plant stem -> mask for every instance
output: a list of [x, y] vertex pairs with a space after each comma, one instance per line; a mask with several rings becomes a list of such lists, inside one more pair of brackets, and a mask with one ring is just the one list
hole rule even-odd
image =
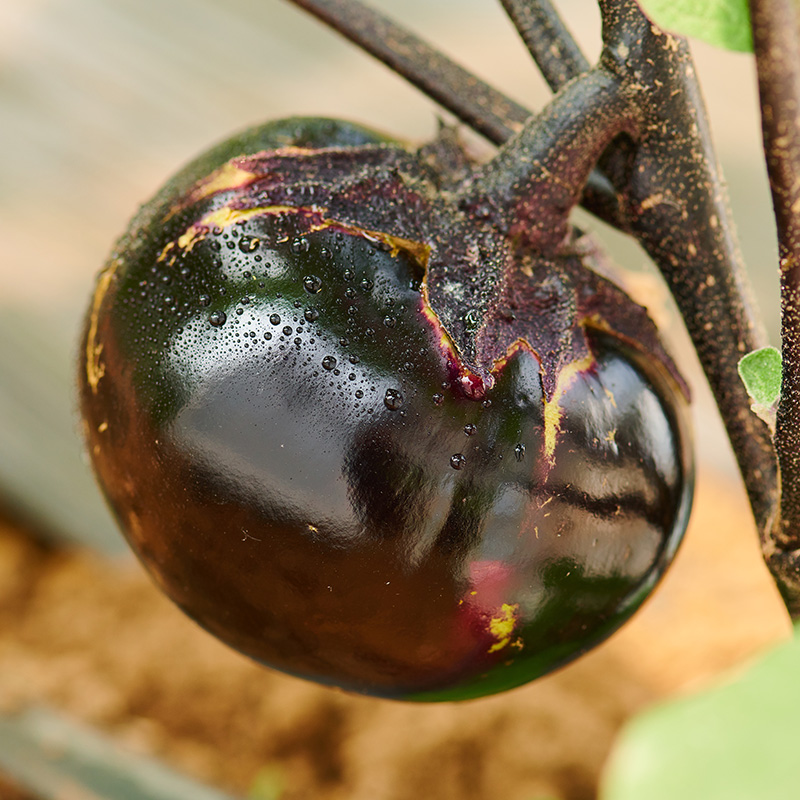
[[[500, 0], [503, 6], [552, 91], [557, 92], [568, 82], [589, 70], [590, 65], [558, 13], [549, 0]], [[592, 173], [583, 190], [582, 205], [600, 218], [620, 229], [630, 233], [616, 188], [624, 179], [624, 168], [627, 158], [626, 139], [611, 143], [605, 152], [597, 159], [597, 167]]]
[[291, 0], [294, 4], [306, 10], [388, 66], [461, 120], [495, 144], [501, 144], [523, 127], [531, 112], [481, 80], [439, 52], [415, 35], [369, 7], [355, 0]]
[[587, 71], [590, 65], [549, 0], [500, 0], [538, 66], [545, 80], [553, 92], [557, 91], [568, 81]]
[[779, 250], [782, 318], [781, 326], [782, 384], [774, 439], [780, 473], [780, 506], [771, 531], [775, 550], [770, 565], [780, 569], [780, 585], [787, 602], [794, 602], [793, 614], [800, 617], [800, 532], [800, 11], [793, 0], [750, 0], [750, 5], [762, 116], [762, 132], [777, 228]]
[[625, 75], [629, 86], [638, 96], [635, 106], [639, 110], [642, 135], [634, 145], [625, 183], [617, 186], [624, 195], [630, 229], [661, 271], [675, 299], [717, 403], [741, 471], [762, 540], [775, 508], [777, 482], [774, 452], [768, 427], [750, 411], [750, 402], [736, 368], [743, 354], [766, 344], [766, 337], [751, 297], [712, 143], [707, 118], [686, 42], [658, 29], [632, 0], [599, 0], [603, 22], [604, 52], [601, 60], [609, 70]]
[[491, 203], [495, 223], [516, 241], [523, 241], [535, 252], [555, 252], [565, 242], [569, 229], [569, 215], [578, 202], [584, 185], [602, 153], [621, 131], [633, 133], [635, 129], [629, 96], [623, 92], [617, 77], [600, 68], [595, 68], [566, 85], [548, 106], [517, 135], [503, 146], [491, 161], [475, 169], [462, 191], [462, 204], [479, 206]]
[[[410, 32], [357, 0], [290, 0], [296, 5], [306, 10], [379, 60], [494, 144], [500, 145], [521, 129], [532, 112], [493, 88]], [[589, 211], [614, 227], [623, 228], [614, 189], [603, 175], [596, 171], [590, 177], [582, 203]]]

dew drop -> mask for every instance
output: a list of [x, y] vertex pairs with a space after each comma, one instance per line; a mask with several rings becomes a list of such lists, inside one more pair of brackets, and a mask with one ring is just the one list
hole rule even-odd
[[398, 390], [390, 388], [386, 390], [384, 397], [384, 403], [387, 408], [391, 410], [396, 410], [402, 407], [404, 400], [402, 393]]
[[276, 314], [278, 313], [274, 313], [270, 316], [269, 320], [271, 324], [276, 325], [280, 324], [281, 320], [280, 315]]
[[272, 338], [272, 333], [270, 332], [265, 332], [264, 335], [264, 339], [267, 340], [271, 340]]
[[220, 327], [225, 324], [227, 319], [227, 315], [222, 311], [213, 311], [209, 316], [209, 321], [212, 326], [216, 327]]
[[320, 313], [318, 309], [314, 307], [310, 307], [304, 311], [304, 317], [307, 322], [312, 322], [316, 321], [319, 317]]
[[464, 428], [464, 433], [468, 436], [473, 436], [477, 430], [477, 426], [473, 424], [467, 424]]
[[358, 389], [355, 393], [356, 398], [360, 398], [359, 399], [363, 398], [364, 394], [363, 390]]
[[239, 241], [239, 249], [244, 253], [252, 253], [259, 247], [260, 241], [257, 237], [249, 236], [242, 236]]
[[325, 356], [322, 361], [322, 365], [324, 369], [328, 370], [332, 370], [336, 367], [337, 361], [336, 357], [330, 356]]
[[285, 326], [282, 330], [282, 331], [285, 336], [290, 336], [293, 332], [293, 330], [291, 326]]
[[322, 287], [322, 280], [318, 276], [312, 275], [308, 275], [303, 278], [303, 283], [304, 287], [309, 293], [314, 294], [318, 293]]
[[299, 255], [308, 252], [310, 246], [308, 240], [303, 237], [299, 237], [292, 240], [290, 247], [292, 254]]
[[394, 317], [388, 315], [384, 317], [383, 322], [384, 326], [388, 328], [395, 328], [396, 321]]
[[459, 470], [463, 467], [466, 462], [466, 457], [461, 453], [457, 453], [452, 455], [450, 459], [450, 464], [453, 469]]
[[444, 400], [444, 395], [440, 393], [436, 393], [432, 396], [432, 400], [435, 406], [441, 406]]
[[480, 326], [480, 315], [477, 310], [471, 309], [463, 315], [462, 319], [467, 332], [474, 333]]
[[373, 281], [365, 277], [360, 283], [361, 287], [364, 291], [368, 291], [372, 289], [374, 285]]
[[358, 364], [360, 361], [359, 355], [351, 354], [348, 359], [351, 364]]
[[526, 449], [524, 444], [520, 443], [515, 446], [514, 450], [516, 461], [519, 462], [523, 461], [525, 454]]
[[333, 258], [333, 254], [331, 250], [326, 247], [322, 247], [319, 252], [322, 259], [326, 260], [330, 260]]

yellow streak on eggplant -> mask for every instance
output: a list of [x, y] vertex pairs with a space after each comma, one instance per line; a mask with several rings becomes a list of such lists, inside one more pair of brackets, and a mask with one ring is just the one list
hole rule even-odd
[[100, 308], [119, 264], [115, 261], [100, 274], [95, 291], [89, 319], [89, 326], [87, 334], [85, 353], [87, 382], [91, 389], [93, 394], [97, 393], [98, 384], [105, 373], [105, 365], [101, 360], [103, 344], [97, 342], [98, 321]]
[[491, 370], [492, 374], [499, 373], [508, 363], [515, 354], [520, 351], [526, 351], [530, 353], [539, 360], [538, 356], [528, 341], [521, 337], [513, 342], [502, 356], [493, 361]]
[[563, 410], [560, 405], [563, 396], [579, 374], [591, 368], [595, 361], [594, 357], [590, 355], [569, 364], [560, 371], [557, 378], [556, 385], [552, 398], [543, 400], [544, 406], [543, 410], [544, 416], [544, 456], [552, 465], [554, 457], [557, 435], [560, 430], [563, 416]]
[[422, 290], [422, 314], [427, 320], [432, 327], [438, 340], [438, 344], [443, 352], [457, 358], [456, 348], [450, 336], [445, 329], [436, 313], [430, 304], [427, 292], [427, 286], [423, 283]]
[[171, 250], [175, 248], [175, 242], [170, 240], [164, 247], [160, 253], [157, 259], [157, 263], [161, 263], [165, 261]]
[[[234, 209], [226, 206], [209, 213], [198, 222], [192, 225], [174, 242], [170, 242], [164, 246], [157, 260], [164, 261], [175, 245], [187, 253], [213, 229], [225, 229], [235, 224], [259, 216], [311, 213], [322, 217], [327, 209], [314, 206], [302, 206], [273, 205], [242, 209]], [[380, 242], [389, 247], [390, 254], [395, 257], [401, 252], [406, 252], [426, 269], [431, 249], [427, 244], [402, 238], [388, 233], [366, 229], [330, 218], [325, 218], [320, 222], [312, 225], [302, 233], [307, 234], [334, 227], [352, 235], [361, 236], [375, 242]]]
[[163, 221], [167, 222], [174, 216], [199, 201], [218, 193], [240, 188], [245, 186], [259, 176], [254, 173], [242, 169], [231, 161], [226, 163], [202, 180], [198, 181], [191, 190], [170, 208]]
[[[395, 257], [401, 252], [406, 252], [426, 270], [430, 256], [431, 251], [431, 247], [424, 243], [400, 237], [385, 233], [368, 230], [364, 230], [363, 233], [370, 237], [377, 239], [390, 247], [390, 256]], [[344, 226], [346, 229], [350, 226]]]
[[190, 192], [189, 197], [191, 203], [198, 201], [216, 193], [230, 190], [244, 186], [258, 176], [254, 173], [242, 169], [231, 162], [228, 162], [197, 184], [195, 189]]
[[[213, 228], [225, 229], [241, 221], [245, 221], [257, 216], [276, 215], [295, 212], [299, 209], [295, 207], [280, 205], [243, 209], [232, 209], [226, 206], [209, 213], [198, 222], [189, 227], [177, 240], [177, 246], [186, 252], [191, 251], [196, 243], [204, 239]], [[167, 245], [162, 252], [163, 256], [168, 250], [170, 245]]]
[[489, 623], [489, 631], [498, 641], [489, 648], [488, 652], [492, 653], [497, 651], [508, 645], [517, 622], [517, 613], [519, 609], [519, 604], [510, 604], [506, 603], [501, 606], [501, 614], [491, 619]]

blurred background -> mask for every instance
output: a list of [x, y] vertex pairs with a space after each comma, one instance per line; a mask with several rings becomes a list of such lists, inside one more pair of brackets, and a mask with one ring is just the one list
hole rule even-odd
[[[686, 545], [663, 588], [625, 631], [577, 666], [506, 698], [492, 699], [468, 712], [372, 705], [268, 675], [207, 639], [157, 597], [138, 571], [116, 572], [81, 555], [54, 561], [0, 538], [0, 704], [44, 700], [118, 733], [147, 752], [163, 753], [190, 772], [235, 788], [252, 785], [259, 759], [271, 758], [296, 778], [297, 796], [364, 798], [449, 797], [498, 799], [498, 780], [505, 781], [502, 797], [528, 800], [541, 790], [563, 798], [587, 798], [614, 732], [624, 718], [653, 698], [684, 689], [786, 634], [789, 628], [760, 559], [748, 511], [724, 434], [678, 322], [667, 316], [666, 331], [694, 388], [700, 471], [697, 511]], [[115, 559], [126, 552], [82, 458], [73, 388], [79, 330], [96, 274], [135, 210], [184, 162], [241, 127], [294, 114], [350, 118], [415, 142], [433, 136], [441, 110], [399, 78], [284, 0], [1, 0], [0, 14], [0, 531], [20, 528], [51, 541], [80, 543]], [[762, 157], [753, 60], [696, 43], [692, 44], [754, 291], [774, 343], [778, 340], [777, 260], [771, 206]], [[534, 110], [550, 95], [498, 3], [488, 0], [375, 0], [372, 4], [419, 33], [483, 78]], [[665, 300], [639, 247], [584, 215], [580, 223], [601, 235], [618, 263], [640, 273], [639, 295], [660, 317]], [[590, 0], [564, 0], [559, 7], [590, 59], [599, 52], [599, 15]], [[494, 741], [493, 774], [463, 772]], [[175, 643], [185, 656], [178, 671], [162, 667]], [[227, 682], [228, 698], [200, 708], [218, 689]], [[358, 765], [366, 747], [375, 759], [372, 772]], [[194, 656], [204, 665], [200, 674], [183, 674]], [[512, 748], [526, 740], [530, 751], [516, 759]], [[259, 726], [282, 719], [274, 736]], [[328, 753], [342, 747], [336, 773]], [[191, 704], [180, 698], [183, 685], [193, 690]], [[122, 641], [139, 656], [118, 655]], [[397, 762], [396, 747], [411, 755]]]

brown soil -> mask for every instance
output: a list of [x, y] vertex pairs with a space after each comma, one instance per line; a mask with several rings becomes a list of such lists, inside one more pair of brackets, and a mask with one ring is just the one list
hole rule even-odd
[[245, 793], [263, 768], [280, 771], [286, 786], [283, 799], [354, 800], [528, 800], [544, 794], [569, 800], [592, 799], [600, 772], [618, 728], [634, 713], [660, 699], [701, 686], [790, 632], [787, 620], [760, 559], [747, 507], [738, 490], [710, 472], [701, 473], [694, 517], [686, 542], [667, 579], [639, 615], [609, 642], [565, 670], [505, 695], [464, 704], [414, 705], [349, 696], [264, 670], [225, 648], [186, 619], [159, 594], [136, 564], [112, 565], [84, 552], [46, 552], [9, 527], [0, 528], [0, 708], [8, 710], [33, 703], [47, 703], [109, 732], [133, 749], [160, 757], [186, 773], [231, 791]]

